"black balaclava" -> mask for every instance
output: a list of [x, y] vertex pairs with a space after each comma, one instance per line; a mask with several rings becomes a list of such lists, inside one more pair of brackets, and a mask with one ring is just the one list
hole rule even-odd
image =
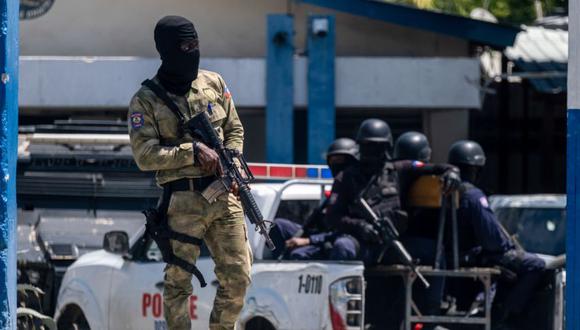
[[352, 165], [358, 161], [352, 156], [347, 154], [336, 154], [334, 155], [330, 155], [327, 159], [327, 163], [333, 177], [334, 178], [341, 172]]
[[479, 183], [483, 169], [483, 167], [479, 166], [475, 166], [460, 164], [457, 165], [460, 171], [461, 179], [470, 183], [477, 186]]
[[361, 169], [368, 174], [373, 174], [377, 172], [383, 168], [386, 161], [390, 159], [389, 154], [387, 150], [388, 144], [381, 142], [363, 142], [359, 144]]
[[167, 16], [158, 21], [154, 31], [154, 36], [156, 48], [160, 55], [162, 63], [158, 71], [157, 76], [163, 86], [170, 92], [179, 95], [184, 95], [189, 91], [192, 82], [197, 78], [200, 58], [200, 54], [199, 47], [189, 47], [183, 45], [193, 41], [197, 45], [198, 35], [192, 22], [185, 18], [180, 16]]

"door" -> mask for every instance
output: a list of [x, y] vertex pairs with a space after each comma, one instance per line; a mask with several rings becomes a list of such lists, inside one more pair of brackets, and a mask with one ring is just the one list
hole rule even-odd
[[[156, 244], [152, 241], [145, 246], [146, 250], [142, 261], [127, 260], [122, 268], [114, 270], [112, 276], [111, 294], [109, 304], [109, 329], [130, 329], [139, 330], [144, 329], [166, 330], [167, 326], [163, 314], [163, 281], [165, 264], [162, 260], [161, 254]], [[193, 277], [193, 294], [189, 299], [189, 313], [192, 320], [192, 329], [202, 329], [208, 327], [210, 314], [216, 290], [216, 279], [213, 271], [214, 265], [206, 249], [202, 248], [202, 254], [197, 262], [197, 266], [204, 276], [208, 284], [205, 288], [201, 288], [197, 279]]]

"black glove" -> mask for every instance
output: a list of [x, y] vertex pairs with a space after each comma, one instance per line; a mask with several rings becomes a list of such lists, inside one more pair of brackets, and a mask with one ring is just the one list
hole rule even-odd
[[452, 169], [454, 170], [449, 170], [444, 173], [441, 177], [443, 188], [444, 193], [450, 193], [457, 190], [460, 187], [461, 183], [461, 178], [458, 170]]
[[358, 228], [358, 236], [364, 241], [370, 243], [379, 243], [381, 240], [380, 234], [371, 224], [367, 223], [362, 223]]

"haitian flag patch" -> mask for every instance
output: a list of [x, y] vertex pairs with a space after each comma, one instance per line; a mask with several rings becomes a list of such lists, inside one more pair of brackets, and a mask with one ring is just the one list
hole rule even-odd
[[413, 161], [412, 163], [412, 167], [415, 168], [421, 168], [425, 166], [425, 164], [423, 162], [419, 161]]
[[227, 86], [225, 86], [225, 88], [224, 95], [226, 99], [230, 99], [231, 98], [231, 94]]
[[137, 113], [132, 113], [130, 116], [131, 125], [133, 129], [137, 129], [143, 126], [144, 122], [144, 118], [142, 113], [136, 112]]

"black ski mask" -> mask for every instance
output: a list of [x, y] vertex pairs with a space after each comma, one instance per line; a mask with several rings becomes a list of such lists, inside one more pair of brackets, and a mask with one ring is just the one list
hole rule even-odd
[[479, 185], [481, 177], [481, 173], [483, 172], [483, 167], [479, 166], [462, 165], [458, 165], [458, 167], [460, 171], [461, 178], [464, 182], [465, 181], [469, 182], [474, 185]]
[[347, 168], [353, 165], [356, 161], [354, 157], [350, 155], [335, 154], [328, 157], [327, 159], [327, 163], [330, 170], [333, 178], [334, 178], [341, 172]]
[[193, 23], [185, 18], [178, 16], [166, 16], [159, 21], [156, 26], [154, 32], [154, 36], [156, 48], [160, 55], [162, 63], [158, 71], [157, 76], [161, 83], [169, 92], [180, 95], [185, 95], [189, 90], [192, 82], [197, 78], [200, 58], [200, 53], [198, 43], [198, 36]]
[[387, 151], [387, 144], [379, 142], [364, 142], [359, 144], [360, 155], [360, 159], [361, 167], [364, 172], [368, 174], [373, 174], [377, 172], [383, 168], [386, 161], [390, 158]]

